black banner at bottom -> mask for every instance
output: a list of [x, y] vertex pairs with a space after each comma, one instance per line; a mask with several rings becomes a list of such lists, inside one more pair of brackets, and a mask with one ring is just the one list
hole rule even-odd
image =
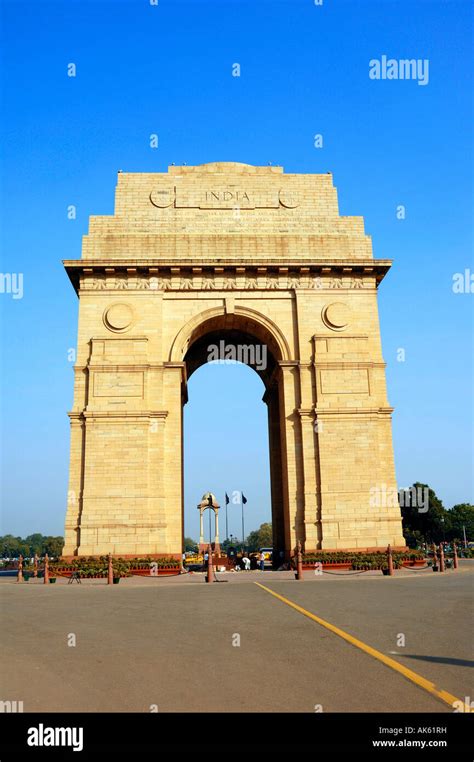
[[472, 716], [461, 713], [417, 714], [358, 714], [352, 713], [330, 714], [317, 713], [313, 714], [183, 713], [131, 714], [12, 713], [0, 715], [1, 762], [28, 759], [97, 759], [100, 754], [120, 753], [120, 757], [131, 752], [157, 753], [162, 752], [194, 752], [200, 756], [210, 751], [215, 755], [237, 750], [250, 755], [255, 751], [280, 748], [282, 754], [290, 754], [294, 751], [310, 752], [316, 756], [328, 751], [359, 752], [376, 757], [410, 755], [422, 759], [456, 755], [458, 760], [472, 759]]

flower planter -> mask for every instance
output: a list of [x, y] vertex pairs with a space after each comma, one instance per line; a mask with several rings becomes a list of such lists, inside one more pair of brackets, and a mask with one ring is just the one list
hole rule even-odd
[[331, 569], [346, 570], [350, 570], [352, 566], [352, 561], [346, 562], [322, 562], [323, 569]]
[[303, 570], [315, 570], [316, 564], [321, 563], [323, 570], [326, 569], [349, 570], [352, 565], [352, 561], [342, 562], [317, 562], [303, 562], [302, 566]]
[[80, 575], [81, 580], [86, 579], [103, 579], [107, 578], [107, 574], [103, 573], [99, 574], [89, 574], [86, 572], [81, 571], [83, 572], [79, 572], [79, 577]]
[[158, 575], [161, 576], [169, 576], [176, 575], [180, 573], [180, 567], [164, 567], [160, 568], [159, 566], [158, 571]]
[[158, 573], [152, 573], [152, 567], [136, 568], [132, 568], [128, 571], [134, 576], [157, 576], [178, 574], [180, 570], [180, 566], [166, 567], [162, 567], [158, 566], [156, 572]]
[[382, 572], [384, 576], [389, 576], [389, 570], [388, 568], [386, 569], [382, 569]]
[[402, 562], [402, 566], [406, 568], [415, 567], [422, 567], [426, 565], [426, 563], [425, 559], [418, 559], [414, 560], [403, 560]]
[[70, 578], [74, 573], [78, 572], [82, 578], [86, 578], [86, 571], [80, 569], [80, 568], [73, 567], [71, 568], [56, 568], [55, 571], [57, 575], [65, 578]]
[[113, 580], [113, 584], [119, 584], [120, 580], [120, 577], [114, 577]]
[[49, 583], [52, 584], [56, 583], [56, 579], [55, 577], [49, 578]]
[[433, 572], [437, 572], [439, 571], [439, 567], [437, 565], [433, 565], [432, 568]]

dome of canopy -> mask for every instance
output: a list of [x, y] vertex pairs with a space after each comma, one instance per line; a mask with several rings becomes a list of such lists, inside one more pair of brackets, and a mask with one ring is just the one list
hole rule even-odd
[[211, 506], [214, 508], [218, 508], [220, 507], [216, 497], [212, 492], [206, 492], [203, 496], [201, 501], [197, 507], [202, 508], [207, 506]]

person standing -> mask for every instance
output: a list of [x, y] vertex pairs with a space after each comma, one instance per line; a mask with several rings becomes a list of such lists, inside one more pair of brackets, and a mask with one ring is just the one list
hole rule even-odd
[[265, 556], [264, 552], [261, 552], [259, 556], [260, 568], [261, 571], [264, 571], [265, 563]]

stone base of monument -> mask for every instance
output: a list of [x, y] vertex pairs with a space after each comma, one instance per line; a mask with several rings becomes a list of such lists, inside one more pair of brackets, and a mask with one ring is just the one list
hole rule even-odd
[[[213, 558], [215, 558], [217, 553], [217, 556], [220, 556], [221, 550], [220, 545], [219, 543], [215, 544], [214, 542], [211, 544], [212, 548]], [[199, 555], [208, 552], [209, 544], [210, 543], [199, 543], [198, 548]]]

